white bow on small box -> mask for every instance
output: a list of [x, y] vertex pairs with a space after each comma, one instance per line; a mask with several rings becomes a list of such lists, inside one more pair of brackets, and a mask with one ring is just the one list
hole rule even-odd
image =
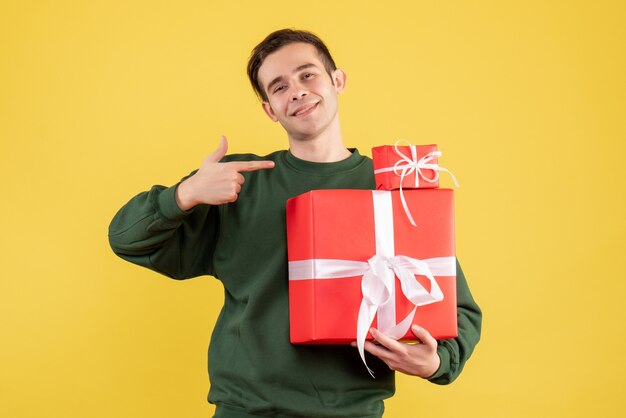
[[[389, 190], [399, 188], [402, 203], [405, 212], [410, 222], [413, 226], [417, 226], [405, 200], [403, 191], [403, 187], [410, 188], [420, 188], [420, 180], [430, 185], [426, 187], [438, 187], [439, 173], [441, 171], [447, 172], [452, 178], [457, 189], [459, 185], [454, 175], [450, 171], [443, 167], [439, 166], [438, 159], [442, 154], [434, 145], [426, 146], [419, 146], [419, 148], [435, 149], [427, 153], [418, 159], [418, 146], [413, 145], [405, 140], [397, 140], [393, 147], [393, 151], [399, 159], [393, 165], [375, 169], [374, 174], [379, 175], [385, 173], [392, 172], [399, 177], [399, 187], [391, 187], [387, 182], [379, 182], [387, 186]], [[380, 150], [385, 150], [392, 147], [386, 146], [372, 149], [375, 168], [380, 165], [379, 156]], [[405, 179], [415, 172], [415, 181], [414, 185], [405, 185]], [[400, 148], [407, 148], [411, 151], [409, 156], [402, 152]], [[424, 172], [429, 170], [433, 172], [432, 177], [427, 176]], [[400, 145], [403, 143], [407, 145]]]

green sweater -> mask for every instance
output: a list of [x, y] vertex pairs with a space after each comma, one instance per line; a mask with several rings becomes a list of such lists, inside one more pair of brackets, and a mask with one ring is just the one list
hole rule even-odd
[[[253, 160], [272, 160], [276, 164], [274, 169], [243, 173], [246, 181], [236, 202], [217, 206], [200, 205], [187, 212], [180, 210], [175, 201], [176, 185], [168, 188], [158, 185], [134, 197], [116, 215], [109, 226], [109, 239], [113, 251], [122, 258], [175, 279], [184, 279], [211, 274], [223, 283], [225, 293], [223, 306], [211, 338], [208, 359], [210, 381], [209, 402], [217, 404], [215, 417], [243, 417], [260, 416], [283, 417], [380, 417], [384, 411], [383, 400], [394, 394], [394, 373], [379, 359], [368, 355], [368, 363], [375, 373], [375, 380], [370, 377], [355, 348], [348, 345], [291, 345], [289, 340], [288, 289], [285, 208], [287, 199], [314, 189], [374, 189], [372, 161], [354, 149], [350, 158], [335, 163], [315, 163], [298, 159], [287, 151], [279, 151], [263, 157], [249, 154], [228, 155], [222, 161]], [[457, 264], [458, 318], [459, 337], [439, 342], [440, 369], [428, 380], [440, 384], [449, 383], [458, 376], [480, 337], [481, 312], [471, 295], [461, 268]]]

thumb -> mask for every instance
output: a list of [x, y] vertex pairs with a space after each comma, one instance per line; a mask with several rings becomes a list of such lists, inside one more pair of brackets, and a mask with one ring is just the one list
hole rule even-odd
[[410, 327], [412, 332], [419, 341], [424, 344], [430, 346], [437, 347], [437, 342], [431, 335], [427, 330], [414, 324]]
[[220, 135], [220, 143], [217, 149], [210, 155], [207, 158], [208, 161], [216, 163], [218, 162], [226, 155], [228, 147], [228, 143], [226, 138], [223, 134], [221, 137]]

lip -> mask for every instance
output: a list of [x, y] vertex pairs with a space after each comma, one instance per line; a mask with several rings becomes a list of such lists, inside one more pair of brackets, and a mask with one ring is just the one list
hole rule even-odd
[[296, 117], [303, 117], [308, 115], [311, 113], [316, 109], [319, 102], [311, 102], [313, 103], [308, 103], [300, 106], [296, 108], [294, 112], [292, 112], [291, 116]]

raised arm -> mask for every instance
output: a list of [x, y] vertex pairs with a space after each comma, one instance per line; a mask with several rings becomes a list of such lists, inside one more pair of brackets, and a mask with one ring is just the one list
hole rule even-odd
[[272, 161], [239, 162], [220, 162], [228, 150], [226, 138], [222, 137], [220, 145], [216, 151], [204, 159], [201, 168], [171, 187], [157, 185], [131, 199], [114, 217], [109, 227], [109, 242], [114, 252], [123, 259], [176, 279], [185, 279], [207, 274], [214, 275], [211, 261], [219, 227], [219, 204], [235, 201], [244, 181], [240, 172], [274, 167]]

